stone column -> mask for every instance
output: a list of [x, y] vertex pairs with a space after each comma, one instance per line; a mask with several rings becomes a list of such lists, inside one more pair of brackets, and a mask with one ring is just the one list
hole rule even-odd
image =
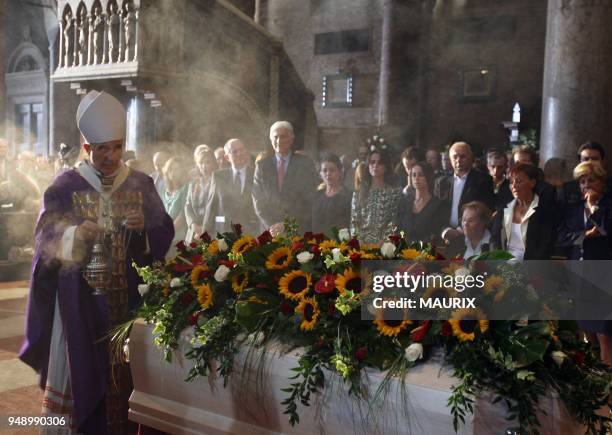
[[0, 95], [0, 138], [5, 138], [5, 122], [6, 116], [5, 109], [6, 111], [5, 102], [6, 95], [5, 88], [5, 82], [4, 78], [5, 74], [4, 65], [5, 54], [4, 50], [5, 26], [5, 21], [6, 7], [5, 0], [0, 0], [0, 35], [2, 38], [3, 43], [0, 44], [0, 58], [3, 62], [0, 62]]
[[[566, 158], [572, 166], [576, 161], [576, 151], [580, 144], [589, 140], [600, 142], [606, 149], [608, 155], [612, 157], [612, 61], [612, 1], [576, 0], [548, 0], [547, 29], [543, 88], [541, 142], [541, 163], [552, 157]], [[608, 157], [608, 162], [612, 162], [612, 158]]]
[[381, 55], [379, 79], [379, 93], [378, 116], [378, 121], [379, 127], [383, 126], [389, 123], [389, 103], [391, 88], [391, 69], [392, 47], [393, 38], [394, 6], [395, 0], [383, 0], [383, 15], [381, 45]]

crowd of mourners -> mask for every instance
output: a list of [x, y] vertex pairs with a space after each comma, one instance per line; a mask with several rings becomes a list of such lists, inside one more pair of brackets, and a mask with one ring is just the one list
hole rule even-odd
[[[402, 233], [409, 240], [436, 243], [448, 257], [470, 257], [491, 250], [506, 250], [519, 260], [544, 260], [555, 258], [578, 260], [607, 260], [612, 258], [612, 188], [606, 169], [604, 148], [594, 141], [578, 146], [575, 167], [561, 159], [550, 159], [540, 170], [537, 150], [529, 145], [518, 145], [511, 150], [490, 148], [478, 159], [467, 142], [455, 142], [442, 151], [408, 146], [397, 158], [384, 143], [374, 140], [360, 146], [354, 160], [350, 155], [322, 154], [316, 164], [304, 152], [294, 149], [294, 132], [291, 123], [279, 120], [270, 127], [271, 150], [256, 155], [241, 139], [231, 139], [222, 147], [216, 148], [203, 144], [195, 147], [192, 158], [169, 147], [158, 147], [152, 158], [138, 158], [131, 152], [124, 152], [125, 165], [150, 174], [166, 210], [175, 223], [175, 241], [192, 240], [206, 232], [212, 235], [229, 230], [232, 223], [240, 223], [246, 232], [253, 234], [268, 230], [274, 235], [282, 232], [285, 218], [291, 215], [302, 230], [330, 234], [332, 228], [348, 228], [363, 243], [382, 243], [389, 235]], [[0, 202], [12, 201], [25, 209], [37, 210], [42, 193], [54, 176], [72, 167], [78, 157], [79, 149], [62, 144], [54, 161], [26, 152], [19, 153], [13, 162], [8, 160], [5, 143], [0, 148]], [[599, 333], [604, 358], [610, 361], [610, 321], [582, 325], [586, 330]]]

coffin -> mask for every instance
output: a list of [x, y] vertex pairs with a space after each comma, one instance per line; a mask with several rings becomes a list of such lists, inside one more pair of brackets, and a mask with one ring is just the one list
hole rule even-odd
[[[248, 371], [240, 363], [236, 364], [236, 373], [227, 387], [223, 389], [223, 381], [211, 375], [208, 379], [200, 378], [193, 382], [184, 382], [190, 362], [176, 358], [173, 363], [167, 363], [152, 340], [152, 327], [139, 320], [132, 329], [129, 346], [134, 389], [129, 402], [131, 420], [172, 434], [348, 434], [455, 434], [447, 402], [454, 381], [449, 368], [442, 366], [440, 359], [435, 357], [413, 368], [406, 378], [404, 395], [398, 381], [393, 381], [388, 394], [369, 410], [367, 405], [350, 397], [338, 376], [327, 373], [325, 392], [311, 400], [311, 407], [300, 406], [300, 423], [291, 427], [280, 403], [287, 395], [280, 389], [288, 386], [292, 367], [297, 366], [297, 352], [285, 355], [269, 351], [256, 377], [257, 365]], [[467, 417], [458, 434], [504, 434], [508, 428], [516, 427], [516, 422], [506, 420], [504, 407], [491, 404], [491, 397], [476, 398], [474, 415]], [[559, 400], [549, 396], [542, 401], [542, 408], [546, 410], [547, 416], [540, 416], [543, 434], [558, 435], [581, 433], [579, 425], [570, 418]], [[385, 375], [373, 371], [368, 373], [367, 382], [372, 394]]]

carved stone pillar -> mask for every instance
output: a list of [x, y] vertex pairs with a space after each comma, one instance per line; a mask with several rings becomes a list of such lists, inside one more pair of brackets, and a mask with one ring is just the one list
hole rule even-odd
[[58, 55], [59, 53], [58, 60], [58, 67], [63, 67], [64, 65], [64, 24], [63, 20], [59, 20], [59, 42]]
[[[0, 76], [2, 79], [0, 85], [0, 137], [5, 137], [5, 122], [6, 116], [5, 101], [6, 91], [5, 93], [4, 66], [4, 62], [0, 62]], [[4, 37], [5, 27], [4, 29], [5, 17], [5, 13], [6, 9], [5, 0], [0, 0], [0, 34]], [[4, 43], [0, 45], [0, 59], [5, 59], [4, 47]], [[0, 181], [2, 181], [1, 177]]]
[[612, 81], [612, 25], [612, 2], [606, 1], [578, 0], [548, 0], [547, 29], [543, 89], [542, 127], [541, 136], [542, 163], [552, 157], [566, 158], [570, 164], [576, 163], [576, 151], [580, 144], [589, 140], [600, 142], [611, 156], [612, 148]]
[[381, 44], [381, 55], [379, 79], [379, 93], [378, 116], [378, 123], [380, 127], [389, 123], [389, 108], [391, 72], [392, 43], [393, 39], [394, 4], [396, 0], [383, 0], [383, 18]]

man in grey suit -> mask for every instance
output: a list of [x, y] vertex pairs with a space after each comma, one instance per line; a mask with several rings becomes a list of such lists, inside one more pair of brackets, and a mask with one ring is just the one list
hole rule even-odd
[[260, 221], [262, 228], [267, 229], [274, 235], [283, 231], [283, 220], [286, 215], [293, 217], [298, 221], [300, 233], [311, 230], [312, 200], [316, 190], [318, 179], [314, 164], [307, 156], [293, 151], [294, 137], [293, 125], [286, 121], [277, 121], [270, 127], [270, 139], [274, 152], [259, 161], [255, 169], [252, 195], [255, 211]]
[[244, 143], [239, 139], [230, 139], [224, 146], [225, 156], [231, 167], [218, 170], [213, 173], [210, 186], [203, 226], [205, 231], [214, 236], [218, 232], [223, 232], [231, 230], [231, 223], [237, 223], [241, 224], [245, 233], [250, 234], [256, 234], [259, 230], [257, 217], [254, 212], [251, 194], [252, 190], [254, 169], [251, 163], [250, 155]]

